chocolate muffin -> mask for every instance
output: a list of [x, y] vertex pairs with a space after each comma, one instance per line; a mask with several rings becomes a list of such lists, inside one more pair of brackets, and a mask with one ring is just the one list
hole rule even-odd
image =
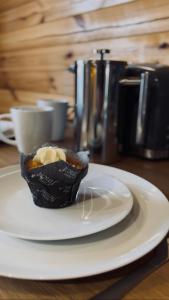
[[34, 153], [27, 155], [21, 154], [21, 175], [26, 181], [29, 187], [32, 194], [34, 203], [38, 206], [46, 208], [61, 208], [66, 207], [73, 204], [76, 199], [76, 195], [80, 185], [81, 180], [85, 177], [88, 171], [88, 161], [89, 163], [88, 155], [84, 152], [74, 153], [73, 151], [59, 148], [57, 147], [49, 146], [40, 148]]

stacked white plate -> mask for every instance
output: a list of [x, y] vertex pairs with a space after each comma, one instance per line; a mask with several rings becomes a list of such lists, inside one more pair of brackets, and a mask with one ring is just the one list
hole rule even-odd
[[28, 186], [21, 176], [19, 166], [8, 167], [0, 170], [0, 247], [1, 251], [0, 260], [0, 275], [17, 278], [43, 280], [55, 280], [77, 278], [93, 275], [116, 269], [132, 262], [151, 251], [165, 236], [169, 229], [169, 203], [165, 196], [153, 185], [147, 181], [137, 176], [119, 169], [90, 163], [88, 174], [82, 182], [77, 197], [76, 203], [69, 207], [61, 209], [47, 209], [38, 207], [34, 205]]

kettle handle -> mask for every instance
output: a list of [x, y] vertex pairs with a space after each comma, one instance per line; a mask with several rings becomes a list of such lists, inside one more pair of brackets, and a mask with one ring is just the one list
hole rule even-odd
[[139, 93], [138, 108], [137, 118], [136, 131], [136, 144], [139, 145], [143, 145], [144, 141], [144, 135], [145, 129], [144, 131], [146, 119], [146, 112], [147, 102], [148, 90], [149, 74], [147, 71], [143, 73], [141, 73], [141, 77], [140, 79], [138, 78], [128, 79], [126, 78], [119, 81], [120, 84], [123, 85], [130, 86], [134, 85], [133, 86], [139, 85], [140, 87]]
[[149, 73], [147, 72], [141, 74], [140, 86], [139, 97], [139, 101], [137, 118], [136, 133], [136, 144], [139, 145], [143, 145], [144, 141], [144, 137], [146, 117], [147, 98], [148, 94], [148, 89]]

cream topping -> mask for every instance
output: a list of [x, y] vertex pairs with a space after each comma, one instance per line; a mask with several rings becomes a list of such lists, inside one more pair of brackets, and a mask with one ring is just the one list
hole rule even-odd
[[37, 150], [36, 154], [33, 159], [35, 161], [39, 162], [44, 165], [56, 162], [60, 160], [66, 161], [66, 156], [64, 150], [60, 148], [49, 146], [47, 147], [43, 147]]

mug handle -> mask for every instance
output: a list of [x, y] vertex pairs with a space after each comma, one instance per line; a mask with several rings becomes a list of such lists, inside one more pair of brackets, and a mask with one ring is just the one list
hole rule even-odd
[[[7, 138], [0, 130], [0, 140], [8, 144], [16, 146], [17, 145], [16, 140], [14, 140]], [[11, 119], [11, 115], [9, 114], [0, 114], [0, 120], [4, 119], [8, 118], [6, 119]]]
[[68, 104], [68, 110], [71, 110], [71, 112], [68, 112], [67, 115], [67, 127], [70, 128], [74, 128], [75, 124], [75, 117], [73, 123], [71, 119], [70, 121], [70, 117], [73, 112], [75, 115], [75, 105], [72, 105]]

